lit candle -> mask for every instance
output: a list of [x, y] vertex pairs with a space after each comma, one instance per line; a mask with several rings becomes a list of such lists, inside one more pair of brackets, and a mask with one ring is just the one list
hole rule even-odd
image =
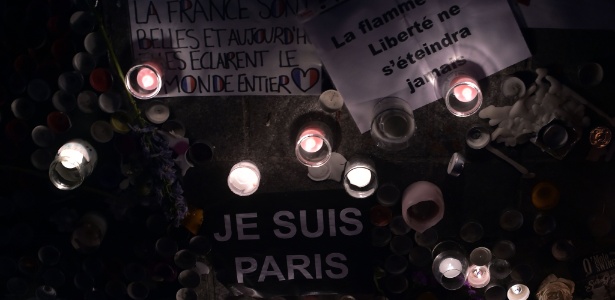
[[509, 288], [508, 293], [507, 291], [507, 296], [509, 300], [525, 300], [529, 298], [530, 294], [529, 288], [526, 286], [522, 284], [515, 284]]
[[440, 263], [439, 270], [445, 277], [449, 278], [453, 278], [458, 276], [461, 272], [462, 266], [460, 261], [454, 258], [446, 258]]
[[260, 173], [257, 167], [252, 162], [243, 161], [233, 166], [228, 177], [228, 184], [230, 189], [236, 194], [241, 196], [245, 196], [249, 195], [253, 193], [258, 189], [260, 178]]
[[467, 280], [470, 285], [475, 288], [481, 288], [487, 285], [490, 281], [490, 276], [488, 268], [485, 266], [480, 266], [472, 265], [469, 269], [468, 273]]
[[230, 179], [231, 183], [235, 187], [240, 190], [245, 191], [249, 190], [255, 187], [258, 183], [258, 178], [254, 171], [245, 167], [241, 167], [234, 170], [231, 174]]
[[[454, 88], [454, 93], [456, 98], [462, 102], [468, 102], [473, 100], [477, 96], [478, 92], [475, 88], [471, 86], [464, 83], [459, 85]], [[471, 77], [460, 76], [452, 81], [450, 86], [454, 86], [456, 84], [466, 82], [475, 82]]]
[[364, 187], [370, 183], [372, 177], [370, 169], [358, 167], [348, 172], [347, 177], [348, 179], [351, 184], [360, 188]]
[[137, 76], [137, 84], [142, 88], [146, 90], [153, 90], [157, 88], [158, 82], [157, 74], [151, 69], [147, 67], [143, 67], [138, 71]]
[[323, 144], [323, 139], [319, 137], [313, 135], [318, 135], [322, 136], [324, 134], [323, 133], [315, 129], [307, 129], [300, 135], [304, 137], [306, 136], [310, 136], [309, 137], [305, 138], [301, 141], [301, 148], [305, 151], [311, 153], [317, 152], [318, 151], [322, 148]]
[[67, 159], [61, 161], [61, 164], [65, 167], [69, 169], [72, 169], [77, 167], [82, 163], [84, 155], [79, 151], [75, 149], [69, 149], [71, 148], [67, 149], [63, 149], [59, 154], [60, 157], [66, 157]]

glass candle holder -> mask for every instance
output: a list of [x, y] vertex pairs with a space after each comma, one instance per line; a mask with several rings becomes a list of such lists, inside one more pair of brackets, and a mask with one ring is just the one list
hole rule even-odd
[[97, 153], [89, 142], [79, 139], [75, 139], [68, 142], [58, 149], [57, 153], [49, 168], [49, 176], [51, 181], [56, 188], [63, 190], [71, 190], [76, 188], [82, 184], [86, 177], [91, 174], [97, 162]]
[[513, 257], [516, 253], [516, 247], [514, 243], [512, 241], [508, 240], [499, 240], [493, 245], [492, 252], [494, 256], [498, 258], [507, 260]]
[[414, 117], [412, 110], [408, 103], [400, 98], [392, 97], [388, 97], [382, 99], [375, 104], [373, 111], [373, 117], [371, 125], [371, 135], [377, 146], [386, 150], [390, 150], [394, 151], [403, 149], [409, 147], [409, 141], [416, 129]]
[[501, 228], [507, 231], [514, 231], [519, 229], [522, 227], [524, 220], [523, 214], [519, 211], [515, 209], [508, 209], [501, 214], [499, 220], [499, 224]]
[[498, 284], [489, 284], [485, 289], [484, 294], [485, 300], [506, 300], [507, 293], [506, 288]]
[[510, 275], [512, 271], [511, 267], [509, 262], [505, 260], [497, 258], [494, 258], [489, 265], [489, 270], [492, 277], [496, 279], [503, 279]]
[[462, 287], [466, 280], [468, 265], [468, 261], [463, 253], [463, 250], [459, 244], [451, 241], [444, 241], [435, 246], [432, 255], [434, 258], [432, 265], [432, 272], [437, 281], [445, 288], [449, 290], [456, 290]]
[[160, 64], [151, 61], [142, 64], [138, 64], [130, 68], [126, 74], [125, 79], [125, 85], [128, 91], [135, 97], [139, 99], [150, 99], [158, 95], [162, 87], [163, 81], [163, 72]]
[[470, 286], [476, 288], [480, 288], [484, 287], [489, 284], [490, 280], [490, 275], [489, 270], [487, 266], [479, 266], [473, 265], [468, 268], [467, 280]]
[[530, 295], [530, 291], [528, 287], [526, 285], [520, 284], [513, 284], [508, 290], [507, 294], [507, 298], [510, 300], [524, 300], [528, 299]]
[[252, 194], [258, 189], [260, 181], [260, 172], [257, 166], [253, 162], [247, 161], [241, 161], [232, 167], [227, 180], [228, 185], [231, 191], [236, 194], [240, 196], [247, 196]]
[[348, 160], [344, 174], [343, 185], [347, 193], [354, 198], [365, 198], [373, 194], [376, 190], [378, 186], [377, 175], [375, 169], [374, 162], [366, 156], [356, 156]]
[[460, 229], [459, 235], [462, 240], [468, 243], [473, 243], [478, 241], [484, 236], [484, 231], [483, 227], [479, 222], [475, 221], [469, 221], [464, 223]]
[[439, 77], [441, 78], [436, 86], [439, 90], [439, 95], [443, 96], [447, 109], [454, 115], [460, 117], [467, 117], [472, 115], [478, 111], [482, 104], [483, 98], [482, 92], [477, 81], [473, 76], [466, 72], [459, 71], [457, 72], [452, 72], [447, 76]]
[[476, 247], [470, 254], [470, 262], [474, 265], [481, 266], [488, 265], [490, 262], [492, 258], [492, 254], [490, 250], [488, 248], [484, 247]]
[[295, 153], [298, 160], [303, 164], [309, 167], [318, 167], [324, 165], [330, 158], [332, 154], [332, 148], [330, 142], [332, 135], [330, 128], [326, 124], [316, 121], [309, 122], [300, 128], [295, 144]]
[[377, 199], [380, 204], [384, 206], [391, 207], [398, 203], [401, 196], [401, 193], [397, 186], [391, 183], [385, 183], [378, 188], [377, 193]]

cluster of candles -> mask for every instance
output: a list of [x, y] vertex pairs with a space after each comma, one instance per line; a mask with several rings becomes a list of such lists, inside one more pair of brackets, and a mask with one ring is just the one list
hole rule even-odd
[[[499, 267], [497, 262], [493, 263], [492, 256], [490, 250], [483, 247], [479, 247], [473, 250], [468, 259], [462, 254], [460, 246], [451, 241], [445, 241], [435, 246], [433, 252], [435, 256], [432, 269], [435, 277], [444, 288], [451, 290], [459, 289], [465, 282], [473, 288], [485, 288], [485, 295], [490, 290], [495, 294], [496, 289], [502, 289], [502, 292], [507, 294], [496, 297], [498, 299], [506, 297], [511, 300], [525, 300], [529, 298], [530, 293], [529, 289], [526, 285], [519, 283], [515, 283], [509, 287], [507, 292], [498, 284], [491, 279], [501, 279], [507, 276], [509, 272], [504, 272], [506, 276], [498, 270]], [[468, 266], [469, 262], [473, 264]]]

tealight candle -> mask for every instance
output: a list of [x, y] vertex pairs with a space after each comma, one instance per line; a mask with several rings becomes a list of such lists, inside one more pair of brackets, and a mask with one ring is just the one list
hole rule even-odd
[[364, 198], [373, 194], [376, 190], [378, 185], [374, 164], [372, 160], [364, 156], [359, 155], [352, 158], [347, 162], [344, 174], [343, 186], [348, 194], [356, 198]]
[[259, 170], [255, 164], [251, 162], [247, 161], [243, 161], [234, 165], [231, 170], [227, 180], [228, 185], [232, 192], [240, 196], [247, 196], [253, 194], [258, 188], [260, 180], [260, 174]]
[[444, 98], [447, 109], [454, 115], [460, 117], [467, 117], [477, 112], [482, 104], [482, 93], [475, 78], [472, 76], [463, 72], [457, 72], [441, 78], [436, 86], [440, 89], [439, 93]]
[[469, 269], [467, 277], [467, 280], [470, 285], [475, 288], [481, 288], [487, 285], [490, 281], [490, 276], [488, 268], [485, 266], [480, 266], [472, 265]]
[[49, 176], [52, 183], [59, 189], [66, 190], [70, 190], [80, 186], [86, 177], [90, 175], [97, 162], [97, 153], [90, 144], [84, 140], [76, 139], [70, 141], [62, 146], [57, 152], [56, 156], [49, 168]]
[[454, 258], [447, 258], [443, 260], [442, 261], [439, 266], [439, 270], [443, 275], [444, 276], [448, 278], [453, 278], [459, 275], [461, 271], [462, 267], [462, 265], [460, 261]]
[[525, 300], [529, 298], [530, 294], [529, 288], [526, 286], [522, 284], [515, 284], [509, 288], [508, 293], [507, 291], [507, 296], [509, 300]]
[[300, 144], [301, 148], [305, 151], [311, 153], [316, 152], [322, 148], [323, 144], [323, 139], [319, 137], [323, 135], [322, 131], [315, 129], [308, 129], [303, 131], [301, 135], [304, 136], [309, 136], [304, 139]]
[[162, 70], [159, 65], [153, 62], [148, 62], [143, 64], [138, 64], [129, 69], [125, 78], [125, 84], [128, 91], [135, 97], [139, 99], [149, 99], [155, 97], [161, 89], [162, 85]]
[[469, 82], [475, 82], [471, 77], [465, 76], [460, 76], [451, 81], [451, 86], [454, 87], [453, 91], [455, 96], [458, 100], [463, 102], [467, 102], [471, 101], [477, 96], [478, 92], [476, 88], [472, 86], [464, 84], [457, 85], [458, 83]]
[[331, 157], [332, 153], [332, 148], [330, 142], [331, 132], [328, 126], [321, 122], [316, 121], [312, 122], [309, 122], [299, 129], [295, 144], [295, 154], [299, 162], [309, 167], [320, 167], [327, 163]]
[[152, 70], [148, 68], [143, 68], [138, 71], [137, 76], [137, 84], [142, 88], [145, 90], [152, 90], [156, 88], [158, 79], [156, 73]]
[[372, 175], [371, 177], [371, 172], [369, 169], [365, 168], [358, 167], [348, 172], [347, 177], [350, 183], [351, 184], [361, 188], [366, 186], [371, 181]]

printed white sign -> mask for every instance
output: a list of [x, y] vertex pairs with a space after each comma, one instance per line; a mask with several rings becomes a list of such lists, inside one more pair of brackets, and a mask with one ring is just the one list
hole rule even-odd
[[435, 91], [434, 83], [438, 78], [455, 69], [472, 67], [477, 74], [478, 80], [529, 57], [530, 53], [510, 8], [506, 0], [483, 1], [479, 0], [379, 0], [354, 0], [342, 3], [325, 12], [306, 21], [304, 25], [337, 89], [342, 95], [348, 108], [361, 132], [369, 131], [374, 103], [380, 98], [394, 95], [407, 101], [415, 109], [441, 98], [440, 94]]
[[299, 24], [298, 15], [307, 9], [307, 0], [161, 0], [139, 1], [133, 0], [129, 2], [133, 54], [136, 61], [143, 62], [153, 58], [164, 64], [164, 85], [158, 97], [232, 95], [285, 95], [320, 94], [322, 90], [321, 63], [303, 28]]

